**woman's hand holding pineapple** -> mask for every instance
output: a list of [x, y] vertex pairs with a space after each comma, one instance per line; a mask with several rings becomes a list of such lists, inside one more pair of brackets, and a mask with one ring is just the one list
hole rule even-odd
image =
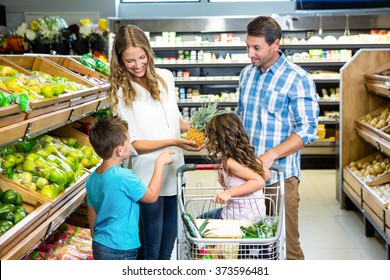
[[176, 141], [178, 142], [174, 145], [178, 147], [179, 147], [188, 151], [192, 151], [196, 152], [201, 150], [204, 148], [204, 144], [200, 146], [197, 147], [195, 141], [191, 141], [183, 138], [178, 138]]

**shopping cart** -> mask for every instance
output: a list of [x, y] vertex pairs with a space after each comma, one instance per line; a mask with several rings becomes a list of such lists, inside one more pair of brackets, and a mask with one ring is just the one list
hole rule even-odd
[[[223, 206], [212, 201], [214, 194], [219, 193], [223, 190], [220, 186], [204, 186], [200, 183], [193, 187], [186, 187], [183, 183], [184, 173], [190, 171], [213, 170], [217, 171], [218, 166], [214, 164], [186, 164], [177, 169], [178, 207], [180, 215], [179, 219], [177, 253], [178, 259], [262, 259], [277, 260], [284, 259], [286, 255], [285, 248], [284, 191], [284, 173], [282, 168], [276, 164], [271, 167], [271, 172], [276, 172], [281, 183], [275, 187], [265, 187], [263, 198], [245, 198], [246, 205], [252, 209], [253, 216], [259, 212], [259, 205], [266, 205], [266, 216], [259, 222], [249, 219], [242, 219], [243, 215], [237, 211], [237, 219], [234, 213], [233, 220], [213, 219], [204, 219], [204, 214]], [[273, 226], [274, 230], [272, 236], [257, 227], [253, 227], [254, 222], [262, 227], [266, 225]], [[257, 238], [247, 238], [245, 229], [256, 229], [261, 237]], [[199, 231], [189, 232], [187, 223], [190, 218]], [[210, 230], [203, 237], [200, 233], [206, 229]], [[232, 198], [231, 200], [239, 200], [244, 198]]]

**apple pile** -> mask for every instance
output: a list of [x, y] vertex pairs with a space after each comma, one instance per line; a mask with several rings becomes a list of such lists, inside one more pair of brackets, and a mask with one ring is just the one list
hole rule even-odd
[[53, 76], [47, 73], [40, 71], [33, 71], [32, 73], [35, 75], [44, 79], [52, 85], [52, 89], [48, 88], [46, 91], [46, 95], [50, 95], [44, 97], [51, 97], [56, 96], [55, 88], [55, 84], [56, 85], [60, 84], [62, 86], [63, 90], [66, 90], [71, 92], [75, 92], [81, 90], [87, 89], [87, 86], [84, 85], [60, 76]]
[[0, 89], [7, 90], [15, 94], [26, 94], [30, 100], [37, 100], [45, 98], [52, 98], [60, 95], [67, 91], [73, 92], [87, 88], [86, 86], [76, 82], [71, 81], [64, 77], [50, 75], [41, 71], [32, 71], [33, 75], [29, 76], [19, 72], [12, 67], [4, 65], [0, 65]]
[[0, 65], [0, 88], [7, 90], [15, 94], [26, 94], [30, 100], [35, 100], [44, 98], [48, 98], [58, 96], [63, 93], [66, 87], [63, 83], [58, 82], [54, 83], [36, 75], [28, 76], [24, 74], [19, 72], [10, 66]]
[[38, 137], [33, 146], [29, 143], [31, 149], [26, 152], [26, 145], [17, 145], [3, 150], [0, 157], [1, 167], [2, 174], [31, 190], [36, 191], [50, 199], [54, 198], [66, 188], [75, 183], [85, 172], [85, 168], [90, 168], [97, 165], [100, 161], [100, 159], [91, 147], [82, 146], [78, 144], [75, 138], [61, 138], [48, 135], [44, 135]]

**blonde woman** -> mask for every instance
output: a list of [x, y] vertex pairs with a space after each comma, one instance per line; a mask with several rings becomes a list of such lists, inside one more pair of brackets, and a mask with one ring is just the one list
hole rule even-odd
[[140, 233], [141, 247], [139, 251], [140, 259], [170, 259], [177, 233], [176, 169], [185, 163], [182, 149], [193, 151], [198, 151], [203, 147], [195, 148], [195, 143], [184, 139], [179, 136], [190, 128], [190, 123], [183, 120], [176, 102], [173, 76], [170, 71], [154, 67], [154, 56], [148, 38], [141, 29], [133, 25], [127, 25], [120, 28], [117, 33], [114, 41], [110, 66], [111, 73], [109, 80], [111, 85], [108, 92], [113, 112], [117, 114], [128, 123], [133, 146], [138, 156], [133, 159], [132, 168], [143, 182], [149, 182], [153, 172], [153, 164], [163, 149], [175, 152], [174, 156], [174, 163], [164, 169], [163, 183], [160, 195], [157, 201], [151, 204], [140, 204]]

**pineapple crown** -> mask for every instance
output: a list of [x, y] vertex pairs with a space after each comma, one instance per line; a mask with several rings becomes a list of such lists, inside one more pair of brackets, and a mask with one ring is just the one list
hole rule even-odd
[[200, 107], [194, 114], [192, 120], [192, 124], [191, 126], [198, 131], [204, 131], [207, 125], [207, 124], [211, 119], [217, 112], [217, 106], [218, 106], [217, 102], [213, 103], [208, 103], [207, 107], [205, 106]]

